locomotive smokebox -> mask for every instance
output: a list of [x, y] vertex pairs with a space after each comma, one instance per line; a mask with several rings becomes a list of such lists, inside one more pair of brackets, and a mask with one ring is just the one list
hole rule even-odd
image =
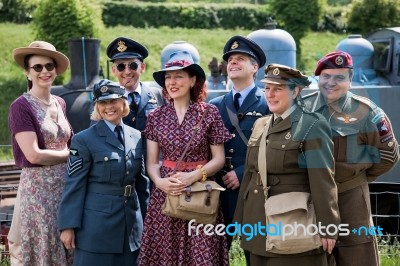
[[99, 72], [100, 68], [99, 64], [100, 40], [96, 39], [77, 39], [68, 41], [70, 65], [71, 69], [71, 79], [69, 83], [65, 85], [52, 87], [52, 93], [61, 97], [65, 100], [67, 108], [67, 116], [75, 133], [87, 128], [90, 126], [90, 113], [92, 109], [92, 87], [95, 82], [99, 80]]
[[257, 43], [262, 49], [266, 55], [267, 61], [265, 65], [258, 70], [256, 80], [256, 85], [259, 87], [264, 88], [265, 84], [260, 81], [264, 78], [265, 73], [264, 70], [267, 65], [272, 63], [279, 64], [283, 64], [295, 68], [296, 66], [296, 44], [294, 39], [289, 33], [285, 31], [280, 29], [276, 29], [276, 22], [271, 19], [270, 18], [266, 24], [266, 28], [254, 31], [250, 33], [247, 37]]

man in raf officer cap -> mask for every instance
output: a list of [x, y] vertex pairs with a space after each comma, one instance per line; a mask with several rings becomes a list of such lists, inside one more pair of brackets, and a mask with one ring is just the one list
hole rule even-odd
[[124, 118], [124, 123], [133, 127], [140, 131], [144, 130], [149, 112], [153, 110], [164, 103], [161, 90], [159, 88], [146, 86], [140, 82], [140, 76], [146, 71], [146, 65], [143, 60], [148, 56], [148, 50], [141, 44], [131, 39], [124, 37], [116, 37], [108, 46], [106, 52], [112, 63], [112, 72], [122, 86], [126, 88], [125, 96], [126, 96], [130, 105], [130, 114]]
[[[225, 45], [223, 52], [223, 58], [227, 63], [227, 70], [228, 76], [233, 85], [232, 91], [222, 96], [212, 99], [210, 103], [216, 105], [219, 110], [225, 125], [232, 135], [232, 139], [225, 143], [225, 150], [226, 162], [224, 168], [216, 175], [217, 181], [221, 183], [227, 190], [221, 193], [221, 202], [225, 220], [225, 224], [230, 224], [232, 221], [236, 205], [239, 189], [243, 176], [247, 144], [254, 122], [259, 118], [269, 113], [269, 110], [262, 90], [255, 85], [255, 79], [258, 69], [266, 64], [266, 57], [263, 51], [254, 41], [242, 36], [233, 36]], [[228, 237], [228, 248], [231, 245], [232, 237]]]
[[[390, 170], [397, 162], [399, 158], [397, 142], [389, 119], [382, 109], [369, 99], [356, 95], [349, 91], [353, 75], [353, 66], [351, 54], [341, 51], [334, 51], [326, 55], [318, 61], [315, 73], [319, 78], [318, 83], [319, 91], [308, 95], [303, 98], [306, 108], [310, 111], [318, 112], [325, 116], [331, 127], [334, 145], [335, 167], [335, 180], [337, 184], [339, 210], [342, 224], [349, 224], [349, 230], [357, 229], [363, 226], [369, 228], [373, 225], [372, 221], [368, 182], [376, 180], [379, 176]], [[330, 259], [330, 264], [339, 266], [346, 265], [379, 265], [378, 253], [376, 240], [375, 236], [351, 234], [347, 236], [339, 236]]]

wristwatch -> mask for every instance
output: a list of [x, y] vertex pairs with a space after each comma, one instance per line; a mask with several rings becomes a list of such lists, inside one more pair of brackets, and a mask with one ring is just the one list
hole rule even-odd
[[204, 165], [199, 165], [195, 168], [197, 169], [201, 169], [200, 170], [202, 174], [202, 177], [200, 181], [201, 182], [205, 182], [207, 179], [207, 173], [203, 166]]

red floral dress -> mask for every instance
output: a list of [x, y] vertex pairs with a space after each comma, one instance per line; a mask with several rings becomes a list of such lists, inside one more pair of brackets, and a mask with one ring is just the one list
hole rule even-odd
[[[159, 189], [154, 187], [150, 197], [150, 201], [145, 220], [143, 236], [139, 259], [139, 265], [229, 265], [227, 245], [225, 236], [212, 235], [208, 236], [202, 232], [198, 235], [188, 235], [188, 221], [169, 217], [161, 214], [161, 208], [165, 200], [166, 194]], [[215, 106], [203, 103], [191, 103], [182, 123], [179, 125], [175, 109], [171, 103], [160, 107], [149, 114], [146, 128], [143, 132], [147, 139], [158, 142], [164, 160], [177, 161], [181, 155], [193, 132], [193, 128], [199, 123], [207, 105], [209, 106], [209, 111], [202, 123], [201, 129], [194, 137], [184, 159], [187, 162], [194, 162], [209, 159], [210, 145], [215, 144], [222, 144], [231, 138], [229, 132], [224, 126], [218, 110]], [[173, 169], [161, 166], [161, 177], [163, 178]], [[217, 223], [224, 223], [221, 210], [217, 219]]]

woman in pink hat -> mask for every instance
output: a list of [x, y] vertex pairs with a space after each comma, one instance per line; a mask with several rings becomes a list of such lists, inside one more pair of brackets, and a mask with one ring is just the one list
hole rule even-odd
[[34, 41], [27, 47], [14, 49], [13, 56], [17, 64], [24, 69], [28, 85], [28, 91], [19, 97], [11, 104], [9, 114], [9, 124], [12, 140], [13, 152], [16, 165], [22, 168], [18, 193], [9, 239], [13, 265], [72, 265], [69, 254], [65, 252], [57, 227], [57, 212], [63, 187], [63, 179], [69, 152], [68, 148], [73, 132], [65, 114], [66, 105], [63, 99], [51, 94], [51, 87], [56, 77], [65, 72], [69, 65], [69, 60], [65, 55], [57, 51], [52, 44], [42, 41]]
[[[194, 230], [190, 232], [189, 221], [170, 217], [160, 213], [167, 194], [177, 195], [182, 193], [186, 187], [197, 181], [203, 181], [212, 176], [223, 167], [225, 160], [223, 143], [230, 139], [230, 135], [224, 125], [217, 108], [214, 106], [203, 102], [205, 95], [205, 73], [199, 65], [194, 63], [190, 54], [185, 51], [179, 51], [172, 54], [164, 69], [153, 73], [154, 80], [163, 88], [164, 95], [170, 102], [158, 108], [149, 114], [147, 124], [143, 133], [147, 139], [147, 171], [154, 184], [144, 224], [142, 243], [139, 258], [139, 265], [203, 265], [228, 265], [228, 253], [225, 235], [206, 235], [202, 230], [197, 234]], [[185, 166], [176, 165], [183, 153], [185, 154], [183, 160]], [[217, 223], [223, 223], [221, 211], [217, 218]], [[162, 166], [158, 165], [160, 152], [163, 157]], [[192, 137], [192, 141], [186, 153], [184, 151], [187, 144]], [[201, 122], [200, 128], [197, 132], [192, 129]], [[175, 174], [170, 174], [174, 169], [178, 169]], [[203, 120], [202, 116], [207, 112]], [[198, 223], [193, 223], [195, 227]]]

